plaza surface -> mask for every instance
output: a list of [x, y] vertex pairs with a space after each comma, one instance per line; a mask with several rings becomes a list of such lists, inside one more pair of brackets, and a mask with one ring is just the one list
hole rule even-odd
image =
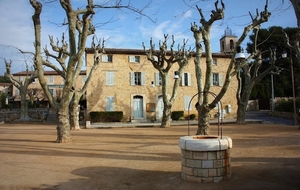
[[[77, 189], [98, 190], [142, 190], [178, 190], [201, 189], [205, 190], [216, 189], [275, 189], [300, 190], [300, 131], [297, 126], [277, 124], [262, 124], [254, 123], [244, 125], [228, 124], [223, 124], [223, 134], [232, 138], [234, 147], [231, 151], [231, 165], [232, 175], [230, 180], [217, 183], [199, 183], [184, 181], [181, 177], [181, 157], [178, 143], [179, 137], [187, 135], [187, 126], [177, 125], [170, 128], [147, 127], [115, 128], [99, 128], [85, 129], [72, 132], [73, 142], [65, 144], [54, 143], [56, 136], [56, 125], [28, 124], [0, 124], [0, 190], [35, 190], [39, 189], [50, 190], [72, 190]], [[211, 135], [217, 134], [217, 125], [211, 125]], [[193, 125], [190, 129], [191, 134], [195, 134], [197, 126]]]

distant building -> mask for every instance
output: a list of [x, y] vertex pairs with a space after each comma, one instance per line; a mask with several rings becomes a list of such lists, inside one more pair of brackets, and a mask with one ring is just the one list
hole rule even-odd
[[[57, 101], [60, 101], [60, 99], [62, 95], [62, 90], [64, 86], [64, 79], [55, 71], [44, 71], [44, 73], [46, 80], [48, 86], [50, 90], [50, 92]], [[28, 100], [33, 101], [36, 105], [38, 102], [38, 107], [50, 107], [48, 100], [45, 95], [42, 89], [38, 80], [38, 78], [36, 78], [29, 86], [27, 90], [27, 96]], [[20, 94], [19, 89], [17, 89], [14, 85], [12, 89], [12, 94], [14, 102], [14, 107], [20, 107]], [[86, 79], [86, 71], [81, 71], [76, 83], [76, 86], [81, 87], [82, 87]], [[16, 80], [20, 81], [24, 81], [28, 74], [27, 71], [21, 71], [23, 72], [14, 73], [13, 76]]]
[[221, 37], [220, 42], [220, 52], [225, 54], [228, 55], [232, 55], [235, 48], [236, 48], [235, 46], [238, 39], [238, 37], [234, 34], [233, 34], [231, 29], [228, 27], [227, 27], [224, 32], [224, 35]]
[[[6, 95], [7, 99], [7, 103], [13, 98], [12, 95], [12, 90], [13, 86], [12, 83], [0, 83], [0, 92]], [[0, 107], [3, 108], [4, 106], [5, 105], [1, 105], [3, 103], [1, 102], [0, 102]]]

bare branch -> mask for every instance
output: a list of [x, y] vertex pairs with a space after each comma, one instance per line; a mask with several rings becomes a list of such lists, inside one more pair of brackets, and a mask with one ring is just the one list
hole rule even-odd
[[156, 20], [154, 20], [148, 15], [144, 13], [143, 14], [144, 9], [148, 7], [150, 3], [150, 1], [147, 5], [140, 9], [134, 7], [129, 4], [127, 5], [121, 5], [121, 1], [119, 1], [116, 5], [112, 6], [95, 5], [93, 5], [93, 8], [110, 9], [126, 9], [136, 13], [142, 17], [146, 17], [147, 18], [153, 22], [154, 22], [155, 24]]

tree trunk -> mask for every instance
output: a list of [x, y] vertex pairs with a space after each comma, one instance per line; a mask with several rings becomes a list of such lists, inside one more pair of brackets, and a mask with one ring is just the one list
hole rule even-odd
[[63, 105], [65, 106], [61, 106], [59, 111], [58, 112], [58, 118], [59, 122], [57, 128], [57, 138], [56, 142], [59, 143], [64, 143], [69, 142], [73, 139], [71, 139], [70, 127], [68, 105], [67, 106]]
[[238, 101], [237, 117], [236, 122], [236, 123], [241, 124], [245, 124], [245, 122], [246, 114], [245, 114], [247, 106], [244, 102], [240, 102]]
[[163, 114], [161, 124], [161, 126], [159, 127], [163, 128], [167, 128], [171, 126], [171, 107], [169, 104], [168, 106], [164, 106]]
[[196, 135], [207, 135], [209, 134], [210, 118], [210, 111], [207, 107], [203, 106], [202, 105], [198, 111], [198, 115], [202, 117], [198, 117], [198, 127]]
[[80, 95], [79, 97], [78, 92], [74, 92], [73, 101], [72, 99], [70, 110], [70, 118], [71, 116], [70, 120], [71, 130], [78, 130], [80, 129], [79, 120], [79, 114], [80, 110], [78, 106], [79, 105]]
[[242, 93], [240, 97], [237, 101], [238, 103], [237, 116], [236, 123], [241, 124], [245, 124], [245, 119], [246, 111], [250, 95], [251, 91], [252, 91], [252, 87], [250, 85], [246, 85], [243, 89]]
[[26, 97], [26, 90], [24, 91], [23, 89], [21, 92], [20, 90], [21, 102], [21, 109], [20, 118], [19, 120], [23, 121], [27, 121], [29, 120], [28, 111], [28, 103]]

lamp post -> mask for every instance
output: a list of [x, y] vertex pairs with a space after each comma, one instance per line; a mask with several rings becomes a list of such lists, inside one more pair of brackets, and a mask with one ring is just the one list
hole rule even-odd
[[[293, 102], [293, 111], [294, 125], [297, 125], [298, 123], [297, 118], [296, 103], [295, 93], [294, 80], [293, 62], [292, 61], [292, 52], [290, 49], [290, 64], [291, 70], [292, 82], [292, 86]], [[287, 53], [285, 50], [282, 54], [282, 58], [287, 58]]]
[[274, 86], [273, 77], [273, 73], [271, 73], [271, 97], [272, 95], [271, 100], [271, 112], [273, 115], [274, 109]]

